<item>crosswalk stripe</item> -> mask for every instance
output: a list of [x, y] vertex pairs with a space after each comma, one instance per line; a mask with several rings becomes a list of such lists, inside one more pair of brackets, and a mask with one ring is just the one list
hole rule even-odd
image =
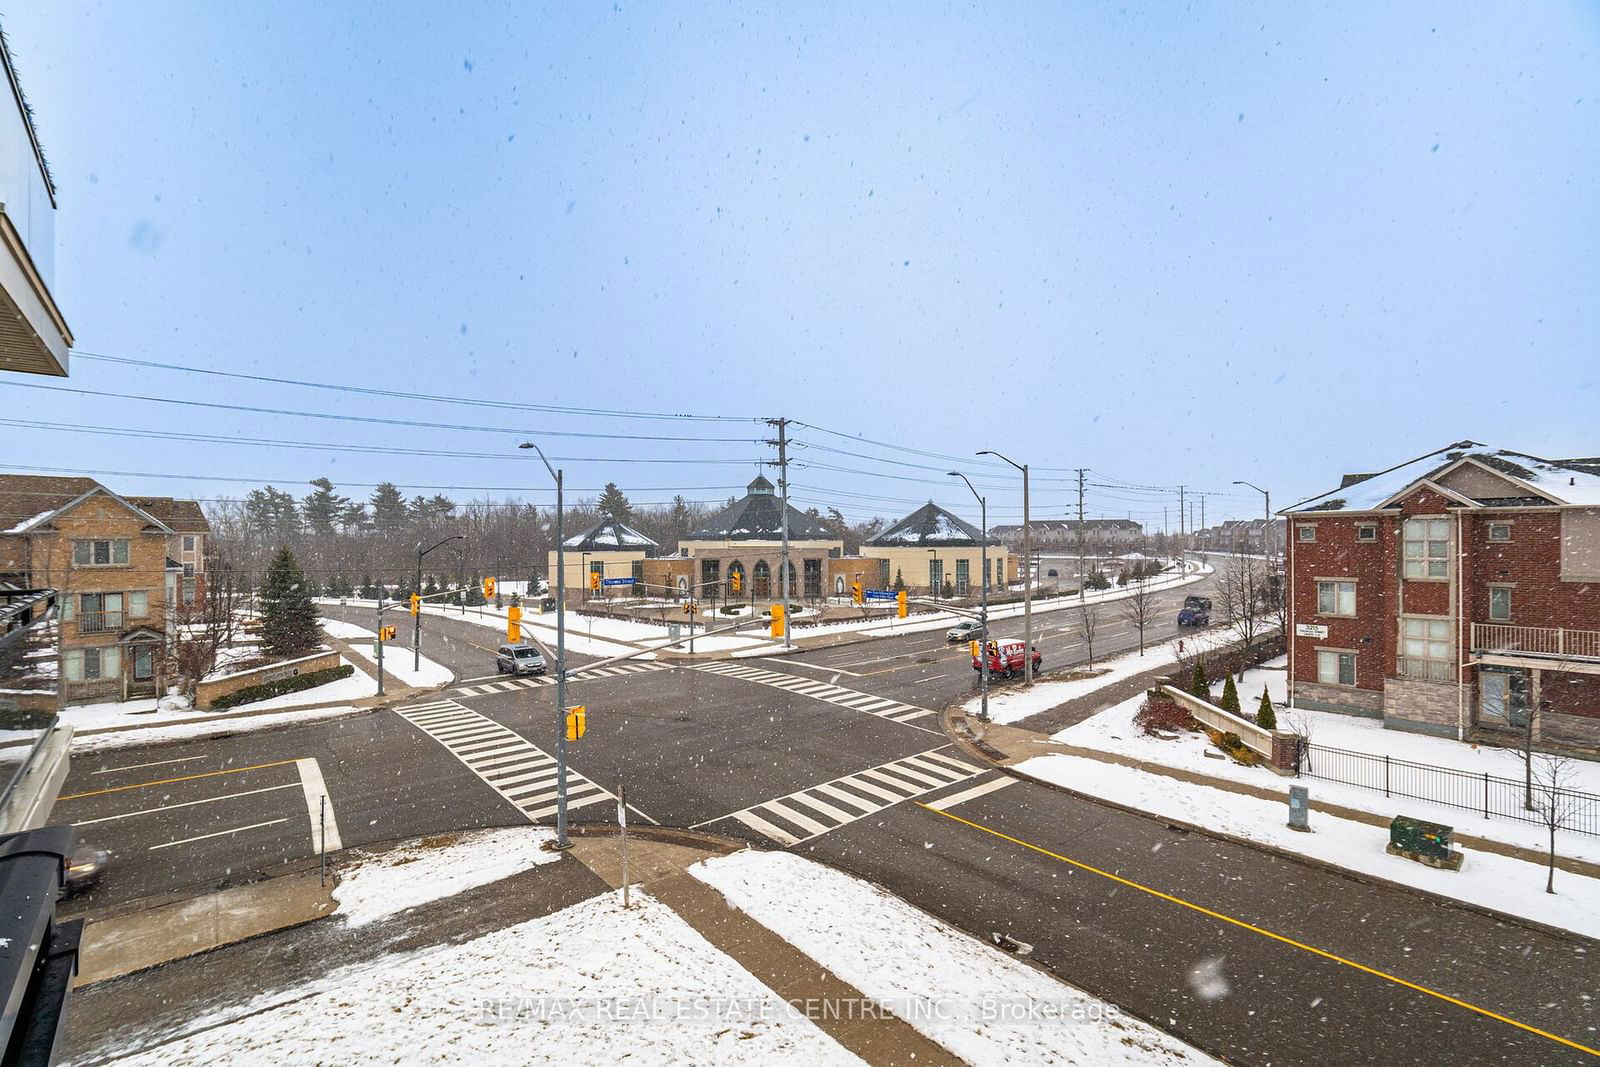
[[813, 787], [813, 791], [822, 793], [833, 798], [838, 801], [857, 807], [864, 813], [871, 813], [877, 806], [858, 796], [851, 794], [840, 788], [829, 784], [824, 784]]
[[931, 751], [922, 754], [921, 758], [932, 760], [950, 765], [954, 768], [970, 774], [979, 773], [980, 769], [972, 766], [965, 762], [936, 751]]
[[928, 788], [934, 788], [948, 783], [947, 779], [936, 777], [924, 771], [919, 771], [907, 766], [902, 762], [878, 769], [878, 773], [882, 776], [890, 778], [900, 777], [908, 779], [913, 783], [922, 783]]
[[528, 764], [526, 753], [517, 746], [510, 746], [503, 755], [488, 754], [488, 758], [474, 757], [471, 762], [475, 769], [486, 774], [509, 767], [519, 769]]
[[799, 842], [800, 838], [788, 832], [761, 818], [750, 811], [737, 812], [733, 817], [752, 829], [784, 845], [791, 845]]
[[931, 802], [928, 807], [941, 811], [945, 811], [952, 807], [988, 794], [1016, 783], [1019, 779], [1003, 775], [987, 782]]
[[953, 768], [917, 757], [907, 757], [902, 763], [908, 765], [926, 770], [926, 771], [947, 781], [958, 781], [967, 776]]
[[[574, 798], [571, 785], [569, 781], [569, 796], [567, 804], [569, 811], [614, 798], [611, 794], [602, 790], [591, 796]], [[543, 808], [535, 810], [522, 809], [528, 817], [536, 821], [541, 818], [549, 817], [557, 813], [558, 805], [553, 803]]]
[[820, 834], [830, 828], [801, 813], [795, 811], [779, 800], [773, 800], [765, 803], [760, 806], [769, 812], [775, 813], [786, 821], [803, 828], [814, 834]]
[[[752, 681], [904, 724], [910, 724], [910, 720], [933, 715], [932, 711], [892, 699], [820, 682], [816, 679], [718, 663], [694, 665], [691, 669]], [[913, 728], [935, 732], [927, 727], [913, 724]]]
[[903, 723], [926, 716], [930, 716], [934, 713], [926, 709], [915, 709], [907, 714], [897, 714], [890, 716], [894, 721]]
[[787, 799], [792, 802], [802, 804], [842, 823], [854, 818], [851, 814], [808, 795], [805, 791], [789, 795]]
[[[839, 780], [839, 784], [848, 786], [879, 798], [888, 804], [896, 803], [906, 797], [902, 794], [890, 791], [876, 785], [865, 779], [866, 772], [859, 773]], [[879, 810], [875, 807], [869, 810]]]

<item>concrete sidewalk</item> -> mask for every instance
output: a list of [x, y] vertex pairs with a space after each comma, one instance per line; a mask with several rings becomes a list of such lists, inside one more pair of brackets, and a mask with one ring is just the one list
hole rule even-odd
[[[1271, 789], [1142, 760], [1122, 754], [1102, 751], [1054, 741], [1050, 735], [1015, 726], [981, 723], [957, 709], [945, 713], [946, 732], [976, 755], [1032, 781], [1040, 780], [1014, 768], [1035, 756], [1058, 753], [1132, 768], [1193, 784], [1281, 804], [1286, 803], [1285, 794]], [[1471, 850], [1514, 858], [1542, 866], [1549, 862], [1545, 852], [1478, 836], [1457, 833], [1454, 841]], [[1361, 809], [1313, 799], [1314, 811], [1386, 829], [1392, 818]], [[1558, 856], [1555, 863], [1558, 869], [1591, 878], [1600, 878], [1600, 863]]]
[[[685, 871], [693, 864], [730, 851], [728, 847], [706, 848], [629, 834], [629, 882], [664, 903], [719, 950], [731, 957], [785, 1001], [852, 1003], [869, 999], [861, 991], [833, 974], [778, 935], [729, 904], [720, 892]], [[864, 1018], [828, 1018], [825, 1012], [812, 1019], [817, 1026], [866, 1062], [879, 1065], [927, 1065], [960, 1064], [961, 1060], [897, 1017]], [[621, 886], [620, 842], [616, 835], [574, 838], [571, 854], [615, 889]]]

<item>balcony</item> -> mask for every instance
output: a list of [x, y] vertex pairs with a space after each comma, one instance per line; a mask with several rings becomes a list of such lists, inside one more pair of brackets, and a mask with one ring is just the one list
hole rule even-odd
[[123, 630], [124, 612], [119, 610], [113, 611], [84, 611], [77, 614], [78, 634], [114, 633]]
[[1457, 680], [1454, 665], [1449, 661], [1402, 656], [1398, 658], [1397, 672], [1400, 677], [1419, 680], [1439, 682], [1453, 682]]
[[1523, 661], [1512, 665], [1526, 665], [1530, 661], [1548, 661], [1538, 665], [1553, 667], [1572, 661], [1587, 666], [1600, 664], [1600, 631], [1484, 623], [1473, 623], [1471, 629], [1471, 648], [1475, 656], [1484, 662]]

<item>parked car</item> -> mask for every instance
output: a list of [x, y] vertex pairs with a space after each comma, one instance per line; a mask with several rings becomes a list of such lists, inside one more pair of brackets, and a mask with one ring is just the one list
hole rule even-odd
[[[986, 641], [981, 650], [988, 659], [988, 668], [991, 675], [1010, 677], [1024, 673], [1025, 662], [1024, 651], [1028, 646], [1021, 640]], [[1037, 673], [1042, 662], [1042, 655], [1035, 645], [1032, 649], [1033, 670]], [[974, 671], [981, 671], [984, 665], [978, 656], [973, 656], [971, 661]]]
[[973, 619], [967, 619], [959, 622], [945, 633], [947, 642], [969, 641], [985, 636], [985, 630], [983, 625], [980, 621]]
[[109, 862], [110, 854], [107, 850], [79, 844], [66, 860], [62, 887], [59, 896], [64, 898], [83, 891], [98, 883]]
[[1210, 625], [1210, 612], [1213, 604], [1209, 598], [1189, 594], [1185, 599], [1184, 603], [1179, 612], [1177, 622], [1178, 627], [1201, 627]]
[[547, 670], [546, 663], [538, 647], [530, 644], [522, 643], [501, 645], [496, 656], [497, 673], [543, 675]]

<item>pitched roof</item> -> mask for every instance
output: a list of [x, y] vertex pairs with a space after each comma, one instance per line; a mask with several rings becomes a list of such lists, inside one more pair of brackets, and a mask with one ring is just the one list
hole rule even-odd
[[10, 474], [0, 476], [0, 533], [18, 533], [53, 514], [61, 508], [94, 489], [103, 488], [94, 479], [85, 477], [60, 477]]
[[1546, 505], [1550, 503], [1584, 506], [1600, 506], [1600, 459], [1551, 460], [1505, 449], [1494, 449], [1477, 442], [1461, 441], [1372, 474], [1344, 476], [1340, 487], [1286, 508], [1283, 513], [1330, 511], [1371, 511], [1393, 506], [1393, 499], [1418, 483], [1443, 476], [1449, 471], [1467, 464], [1477, 464], [1501, 476], [1508, 495], [1462, 497], [1480, 506]]
[[[773, 484], [764, 477], [758, 476], [749, 484], [747, 495], [710, 519], [705, 526], [691, 533], [689, 540], [732, 540], [736, 541], [775, 540], [781, 536], [783, 521], [782, 503], [773, 491]], [[819, 522], [790, 505], [788, 509], [788, 532], [790, 540], [840, 540]]]
[[130, 497], [124, 498], [176, 531], [184, 533], [205, 533], [210, 531], [209, 523], [197, 501], [167, 497]]
[[614, 519], [605, 519], [586, 530], [566, 539], [564, 546], [568, 550], [599, 551], [644, 550], [648, 556], [660, 547], [658, 543], [646, 535]]
[[[864, 542], [873, 547], [919, 547], [945, 546], [976, 547], [984, 540], [981, 530], [931, 501]], [[995, 543], [991, 536], [989, 544]]]

